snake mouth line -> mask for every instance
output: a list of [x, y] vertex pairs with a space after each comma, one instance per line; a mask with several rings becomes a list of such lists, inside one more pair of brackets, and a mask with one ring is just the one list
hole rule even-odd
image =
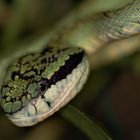
[[[66, 104], [73, 98], [74, 98], [77, 93], [81, 90], [81, 88], [85, 82], [86, 81], [89, 69], [88, 67], [89, 67], [88, 61], [87, 58], [84, 57], [82, 61], [73, 71], [70, 75], [73, 75], [72, 78], [76, 77], [76, 75], [80, 68], [81, 68], [82, 71], [80, 76], [78, 77], [80, 78], [75, 79], [74, 78], [75, 82], [71, 81], [72, 84], [71, 85], [69, 88], [64, 88], [64, 89], [60, 96], [55, 103], [51, 109], [46, 112], [44, 112], [40, 114], [38, 114], [34, 116], [22, 116], [20, 119], [20, 115], [16, 116], [16, 114], [15, 113], [12, 117], [7, 115], [12, 122], [16, 125], [21, 127], [30, 126], [37, 124], [37, 123], [42, 121], [50, 116], [61, 108]], [[84, 62], [84, 66], [83, 64]], [[45, 100], [44, 101], [45, 103]]]

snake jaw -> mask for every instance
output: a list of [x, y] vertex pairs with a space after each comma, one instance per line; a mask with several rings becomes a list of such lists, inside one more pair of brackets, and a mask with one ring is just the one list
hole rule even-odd
[[74, 98], [76, 94], [80, 91], [86, 81], [89, 71], [89, 64], [87, 59], [85, 55], [82, 61], [72, 72], [72, 73], [67, 76], [66, 79], [62, 79], [62, 80], [57, 82], [56, 85], [53, 85], [45, 92], [44, 97], [38, 96], [40, 97], [35, 100], [32, 100], [28, 105], [19, 111], [11, 115], [7, 114], [8, 118], [16, 125], [21, 127], [30, 126], [37, 124], [38, 122], [42, 121], [50, 116], [61, 108], [66, 104], [72, 99]]
[[15, 125], [23, 127], [24, 126], [30, 126], [35, 124], [43, 120], [51, 115], [62, 107], [72, 99], [79, 91], [85, 82], [88, 74], [89, 66], [87, 57], [81, 48], [65, 48], [61, 49], [61, 48], [57, 49], [52, 47], [53, 48], [48, 48], [39, 53], [30, 55], [30, 54], [22, 57], [18, 59], [11, 64], [7, 70], [7, 73], [3, 83], [1, 91], [2, 99], [2, 106], [4, 111], [8, 117]]

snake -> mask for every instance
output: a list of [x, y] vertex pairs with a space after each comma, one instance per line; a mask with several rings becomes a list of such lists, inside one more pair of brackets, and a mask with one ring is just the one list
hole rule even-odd
[[6, 69], [5, 72], [1, 88], [1, 106], [4, 112], [9, 119], [16, 125], [21, 127], [30, 126], [34, 125], [42, 121], [50, 116], [56, 112], [65, 105], [77, 95], [83, 87], [88, 77], [90, 68], [90, 64], [89, 60], [85, 46], [90, 46], [94, 52], [102, 46], [114, 40], [118, 40], [124, 38], [140, 33], [140, 0], [130, 0], [126, 5], [119, 9], [114, 10], [105, 12], [99, 14], [95, 17], [87, 17], [86, 19], [77, 21], [77, 24], [73, 23], [72, 25], [59, 27], [54, 36], [50, 39], [45, 47], [40, 50], [36, 52], [31, 52], [14, 59], [10, 63]]

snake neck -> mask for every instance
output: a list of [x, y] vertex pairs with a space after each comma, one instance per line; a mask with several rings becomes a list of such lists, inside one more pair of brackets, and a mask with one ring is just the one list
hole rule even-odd
[[84, 48], [86, 52], [90, 55], [94, 53], [99, 49], [106, 44], [115, 40], [118, 40], [123, 39], [138, 33], [140, 32], [140, 26], [139, 22], [140, 16], [139, 12], [140, 10], [140, 1], [138, 0], [130, 0], [128, 4], [127, 4], [123, 7], [119, 9], [102, 13], [97, 15], [87, 16], [77, 21], [78, 20], [72, 21], [68, 24], [70, 25], [66, 25], [57, 30], [57, 31], [54, 36], [50, 39], [49, 44], [55, 46], [64, 46], [68, 45], [73, 46], [78, 46]]

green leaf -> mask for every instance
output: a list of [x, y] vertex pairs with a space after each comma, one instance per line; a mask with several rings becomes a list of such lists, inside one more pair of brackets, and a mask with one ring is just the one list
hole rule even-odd
[[111, 138], [98, 126], [95, 122], [91, 120], [76, 108], [75, 107], [71, 105], [67, 105], [64, 109], [60, 111], [61, 115], [65, 118], [71, 122], [87, 135], [90, 139], [95, 140], [111, 140]]

